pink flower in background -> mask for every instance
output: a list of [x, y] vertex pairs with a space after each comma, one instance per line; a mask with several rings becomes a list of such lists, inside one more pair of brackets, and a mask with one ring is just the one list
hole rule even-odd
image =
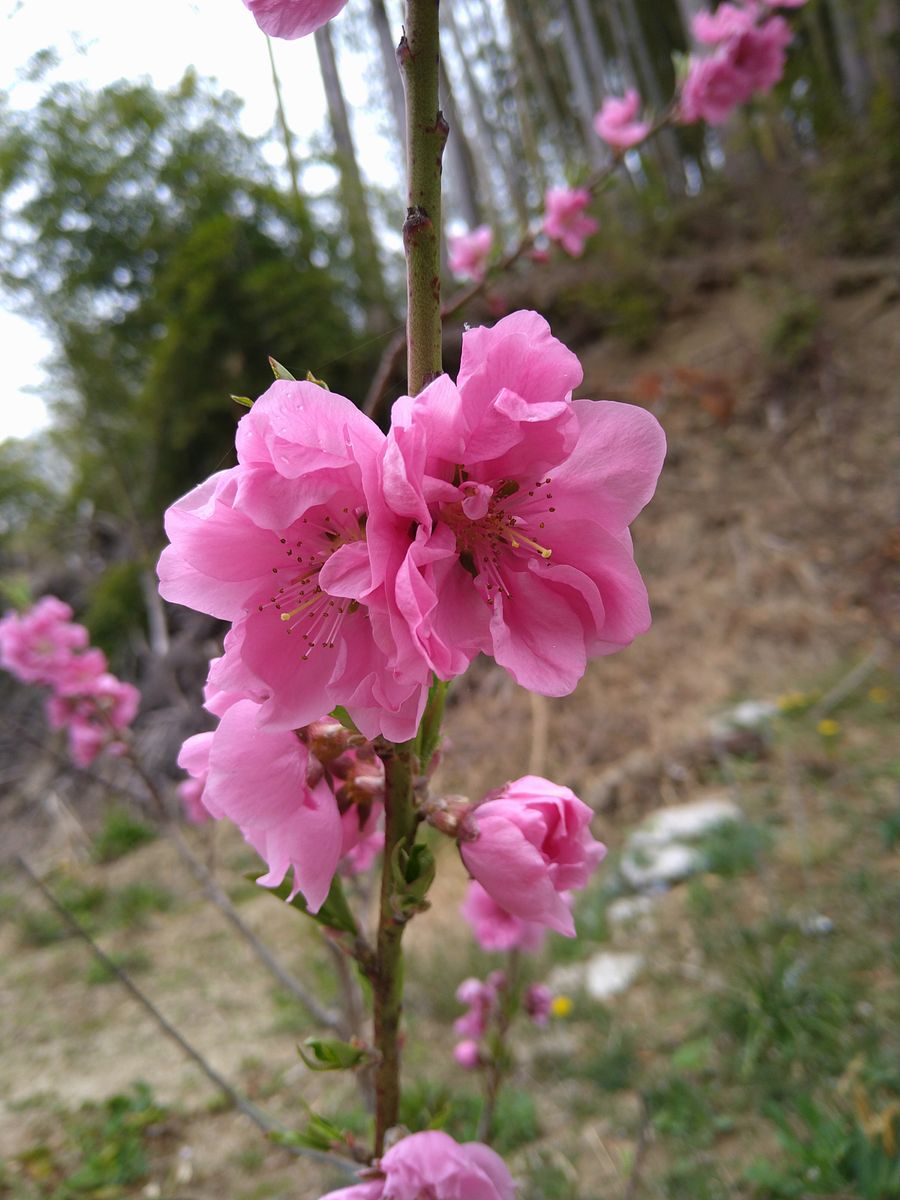
[[494, 951], [520, 950], [527, 953], [536, 953], [541, 949], [546, 935], [546, 927], [539, 923], [524, 921], [503, 909], [476, 880], [470, 880], [465, 902], [461, 907], [462, 914], [472, 928], [476, 940], [483, 950]]
[[[72, 623], [73, 610], [57, 597], [48, 595], [43, 597], [24, 613], [9, 612], [0, 621], [0, 664], [22, 682], [54, 686], [62, 672], [68, 669], [76, 653], [86, 648], [89, 640], [87, 631], [83, 626]], [[106, 670], [105, 658], [100, 669]], [[101, 651], [92, 651], [93, 656], [99, 655]]]
[[637, 119], [641, 104], [639, 93], [633, 88], [628, 90], [623, 98], [607, 97], [594, 119], [594, 128], [600, 138], [615, 148], [623, 149], [631, 147], [643, 141], [648, 135], [651, 129], [651, 123]]
[[86, 767], [104, 750], [119, 754], [124, 747], [116, 735], [128, 727], [136, 716], [140, 702], [140, 694], [137, 688], [107, 672], [98, 673], [91, 671], [76, 679], [71, 671], [66, 671], [67, 690], [59, 690], [47, 699], [45, 708], [49, 724], [54, 728], [64, 728], [68, 731], [70, 753], [77, 766]]
[[735, 109], [750, 97], [746, 77], [737, 70], [729, 57], [714, 56], [698, 59], [692, 58], [683, 86], [679, 106], [679, 118], [684, 123], [691, 123], [702, 120], [713, 126], [724, 123]]
[[549, 987], [539, 983], [529, 986], [525, 994], [524, 1001], [525, 1011], [535, 1024], [542, 1027], [547, 1025], [552, 1010], [553, 994]]
[[605, 847], [593, 838], [590, 831], [591, 809], [567, 789], [539, 777], [527, 776], [511, 783], [475, 808], [471, 818], [478, 835], [475, 840], [461, 842], [460, 853], [469, 872], [501, 907], [524, 920], [540, 923], [569, 937], [575, 936], [575, 925], [564, 892], [582, 889], [605, 854]]
[[464, 1069], [470, 1070], [476, 1069], [480, 1064], [481, 1058], [478, 1043], [470, 1039], [465, 1039], [455, 1045], [453, 1053], [455, 1061]]
[[587, 189], [549, 188], [545, 196], [545, 213], [542, 228], [547, 237], [558, 242], [567, 253], [574, 257], [583, 255], [586, 239], [596, 232], [599, 226], [595, 219], [584, 213], [591, 200], [591, 194]]
[[259, 26], [268, 36], [286, 39], [296, 39], [315, 31], [341, 11], [348, 0], [244, 0], [246, 7], [250, 10]]
[[754, 26], [757, 18], [757, 9], [755, 4], [737, 4], [726, 2], [719, 5], [715, 12], [701, 11], [694, 15], [691, 22], [693, 34], [697, 41], [706, 45], [715, 46], [745, 32]]
[[385, 435], [348, 400], [310, 383], [275, 382], [238, 424], [238, 467], [218, 473], [173, 505], [165, 516], [170, 543], [159, 560], [160, 592], [165, 598], [233, 622], [223, 657], [210, 672], [210, 685], [215, 691], [248, 695], [260, 702], [259, 724], [271, 729], [298, 729], [343, 703], [362, 732], [401, 742], [414, 735], [430, 682], [426, 663], [407, 658], [405, 675], [399, 671], [381, 586], [373, 586], [367, 543], [367, 491], [376, 488], [376, 457]]
[[786, 50], [792, 39], [792, 33], [789, 25], [783, 17], [775, 16], [743, 34], [730, 45], [730, 56], [735, 69], [742, 73], [746, 79], [750, 94], [754, 92], [768, 93], [783, 77], [786, 64]]
[[497, 1003], [497, 988], [493, 980], [483, 981], [473, 977], [464, 981], [457, 989], [456, 996], [457, 1001], [468, 1008], [468, 1012], [455, 1020], [453, 1028], [455, 1033], [461, 1038], [478, 1040], [484, 1036]]
[[792, 39], [790, 27], [782, 16], [771, 16], [756, 24], [757, 8], [748, 9], [743, 13], [748, 19], [742, 23], [727, 12], [721, 17], [722, 9], [734, 8], [725, 4], [713, 15], [700, 13], [696, 19], [709, 18], [700, 28], [719, 21], [713, 27], [721, 32], [715, 53], [706, 57], [692, 57], [682, 91], [679, 106], [679, 118], [684, 124], [702, 120], [712, 125], [723, 124], [737, 107], [750, 99], [755, 92], [767, 93], [778, 83], [784, 73], [787, 47]]
[[493, 242], [492, 229], [486, 225], [482, 225], [467, 233], [448, 236], [449, 255], [448, 260], [450, 269], [453, 274], [462, 278], [480, 282], [485, 276]]
[[798, 8], [804, 6], [808, 0], [762, 0], [762, 2], [771, 8]]
[[476, 328], [465, 332], [458, 385], [443, 375], [414, 398], [396, 401], [382, 461], [382, 501], [372, 503], [367, 533], [375, 578], [384, 584], [402, 667], [423, 658], [441, 679], [454, 678], [480, 651], [492, 655], [522, 686], [550, 696], [568, 695], [584, 672], [588, 658], [613, 652], [650, 627], [646, 590], [634, 562], [628, 526], [653, 493], [666, 443], [658, 422], [644, 409], [615, 402], [571, 401], [571, 390], [583, 376], [577, 358], [552, 336], [546, 322], [537, 313], [519, 311], [490, 328]]

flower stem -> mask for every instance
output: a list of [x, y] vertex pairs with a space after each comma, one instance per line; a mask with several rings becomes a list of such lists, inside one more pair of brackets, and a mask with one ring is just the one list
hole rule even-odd
[[408, 391], [414, 396], [442, 371], [440, 276], [441, 188], [442, 154], [449, 130], [439, 107], [439, 0], [407, 0], [405, 30], [397, 52], [405, 89], [407, 136], [408, 208], [402, 232], [407, 261], [408, 300], [407, 335]]
[[507, 1041], [511, 1025], [521, 1006], [520, 952], [515, 949], [508, 952], [507, 986], [503, 995], [491, 1047], [491, 1059], [486, 1071], [483, 1103], [477, 1130], [477, 1140], [490, 1144], [493, 1138], [495, 1113], [503, 1081], [513, 1064]]
[[376, 1115], [375, 1156], [383, 1154], [386, 1131], [398, 1123], [400, 1092], [400, 1064], [399, 1033], [403, 995], [403, 967], [401, 943], [406, 917], [396, 909], [394, 892], [395, 882], [394, 865], [399, 848], [411, 846], [415, 839], [417, 824], [413, 804], [413, 752], [411, 743], [393, 747], [391, 753], [385, 756], [386, 780], [385, 803], [385, 843], [373, 989], [374, 1019], [374, 1040], [379, 1056], [375, 1072]]

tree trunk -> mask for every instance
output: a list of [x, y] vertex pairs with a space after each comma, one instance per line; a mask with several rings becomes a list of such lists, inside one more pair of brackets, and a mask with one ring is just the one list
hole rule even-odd
[[865, 112], [872, 88], [872, 80], [862, 51], [857, 23], [854, 13], [844, 0], [827, 0], [828, 8], [835, 34], [835, 40], [844, 86], [843, 90], [851, 113], [855, 117], [861, 117]]
[[368, 207], [366, 193], [355, 152], [347, 109], [340, 81], [330, 30], [327, 24], [316, 31], [314, 36], [329, 114], [340, 181], [341, 198], [347, 230], [353, 246], [355, 266], [359, 281], [359, 294], [365, 309], [367, 327], [373, 332], [382, 332], [393, 324], [391, 309]]
[[593, 119], [596, 112], [587, 64], [583, 56], [581, 38], [568, 0], [562, 0], [558, 13], [560, 20], [566, 67], [573, 89], [572, 102], [579, 119], [588, 160], [595, 166], [602, 166], [607, 152], [593, 128]]

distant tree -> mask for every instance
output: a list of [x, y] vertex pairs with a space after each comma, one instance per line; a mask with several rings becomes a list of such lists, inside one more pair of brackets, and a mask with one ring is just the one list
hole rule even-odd
[[257, 395], [272, 380], [265, 357], [270, 353], [302, 373], [311, 369], [338, 389], [350, 383], [353, 328], [337, 297], [342, 289], [358, 296], [351, 271], [336, 253], [336, 241], [318, 228], [301, 196], [281, 192], [257, 142], [239, 131], [240, 101], [189, 74], [173, 90], [159, 93], [148, 84], [117, 83], [94, 94], [71, 83], [53, 86], [31, 113], [0, 105], [0, 281], [26, 313], [40, 321], [56, 350], [50, 401], [71, 464], [73, 496], [140, 525], [154, 543], [163, 506], [206, 474], [227, 463], [237, 409], [228, 393]]

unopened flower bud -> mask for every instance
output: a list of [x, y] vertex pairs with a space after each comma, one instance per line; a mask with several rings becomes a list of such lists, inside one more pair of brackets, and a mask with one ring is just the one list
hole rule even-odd
[[478, 1045], [476, 1041], [470, 1039], [466, 1039], [457, 1043], [453, 1052], [456, 1062], [465, 1069], [470, 1070], [477, 1068], [480, 1064], [480, 1054]]

